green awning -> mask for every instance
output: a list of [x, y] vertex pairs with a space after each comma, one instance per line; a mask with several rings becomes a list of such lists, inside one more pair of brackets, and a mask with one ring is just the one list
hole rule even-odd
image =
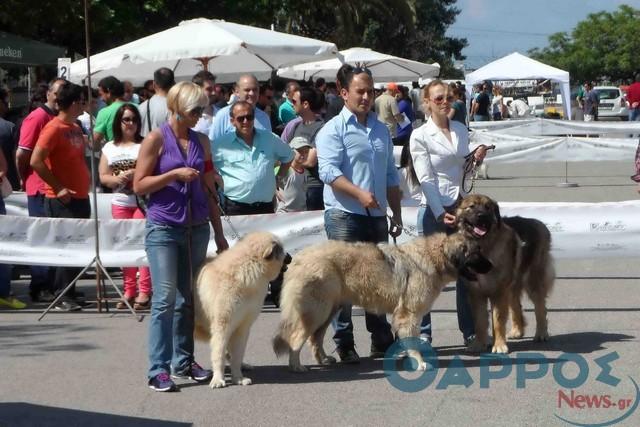
[[57, 58], [65, 56], [65, 49], [63, 48], [28, 39], [8, 33], [0, 32], [0, 64], [13, 64], [29, 66], [53, 64], [57, 64]]

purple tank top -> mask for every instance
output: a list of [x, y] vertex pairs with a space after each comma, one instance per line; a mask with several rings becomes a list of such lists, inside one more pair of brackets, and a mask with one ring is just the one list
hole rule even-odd
[[[151, 194], [147, 203], [147, 218], [153, 222], [163, 224], [184, 226], [189, 224], [188, 205], [190, 199], [191, 207], [191, 224], [201, 224], [208, 220], [208, 207], [206, 193], [199, 178], [189, 183], [178, 181], [173, 181], [163, 188]], [[202, 176], [204, 172], [204, 152], [197, 135], [194, 131], [190, 130], [188, 135], [189, 143], [187, 157], [183, 155], [176, 137], [168, 122], [159, 126], [163, 139], [163, 147], [154, 170], [154, 175], [160, 175], [174, 169], [187, 166], [198, 170]]]

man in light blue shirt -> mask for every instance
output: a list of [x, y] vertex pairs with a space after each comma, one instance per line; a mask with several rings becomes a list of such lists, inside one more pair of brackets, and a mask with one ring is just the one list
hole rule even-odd
[[[236, 91], [237, 101], [245, 101], [255, 108], [259, 95], [259, 85], [256, 77], [250, 74], [246, 74], [241, 76], [236, 83]], [[230, 111], [233, 104], [218, 110], [215, 115], [208, 135], [212, 144], [220, 137], [228, 133], [232, 133], [236, 131], [230, 119]], [[263, 111], [259, 109], [255, 109], [255, 128], [272, 131], [270, 119], [268, 115]]]
[[[389, 234], [394, 237], [400, 235], [402, 224], [400, 202], [399, 180], [393, 156], [393, 146], [388, 128], [370, 111], [373, 100], [373, 81], [369, 70], [345, 65], [338, 72], [337, 78], [345, 105], [340, 113], [325, 124], [316, 137], [320, 179], [324, 182], [325, 228], [329, 239], [347, 241], [386, 242]], [[344, 363], [359, 363], [359, 357], [354, 348], [353, 327], [351, 320], [351, 305], [343, 305], [334, 323], [336, 345], [338, 354]], [[371, 357], [381, 357], [394, 340], [386, 317], [365, 313], [366, 326], [371, 335]], [[387, 202], [393, 213], [393, 225], [388, 227], [386, 214]]]
[[225, 212], [229, 215], [242, 215], [274, 213], [274, 205], [273, 201], [276, 190], [276, 177], [274, 170], [275, 162], [280, 162], [278, 177], [285, 177], [294, 156], [293, 150], [270, 131], [254, 128], [254, 111], [258, 111], [251, 104], [245, 101], [237, 101], [231, 109], [231, 121], [234, 127], [234, 132], [226, 134], [216, 140], [212, 152], [214, 165], [222, 177], [224, 184], [224, 196], [222, 201], [225, 207]]

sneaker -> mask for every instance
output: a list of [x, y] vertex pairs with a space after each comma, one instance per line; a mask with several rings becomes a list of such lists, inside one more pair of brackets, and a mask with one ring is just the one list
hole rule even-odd
[[0, 298], [0, 305], [6, 306], [12, 309], [24, 309], [27, 305], [16, 298], [10, 296], [5, 298]]
[[62, 299], [64, 300], [61, 300], [56, 304], [54, 308], [59, 311], [68, 312], [79, 311], [83, 308], [75, 302], [71, 300]]
[[350, 348], [344, 349], [338, 348], [337, 351], [339, 356], [342, 363], [347, 364], [356, 364], [360, 363], [360, 358], [354, 348]]
[[474, 342], [475, 338], [475, 334], [469, 336], [465, 338], [464, 339], [464, 345], [468, 347], [470, 344]]
[[167, 373], [163, 372], [150, 379], [148, 383], [149, 388], [155, 391], [160, 392], [168, 392], [177, 391], [177, 386], [175, 384]]
[[187, 370], [180, 372], [174, 372], [172, 375], [173, 378], [180, 379], [191, 379], [199, 383], [203, 382], [207, 382], [211, 380], [213, 376], [213, 372], [210, 370], [202, 368], [197, 362], [193, 361]]

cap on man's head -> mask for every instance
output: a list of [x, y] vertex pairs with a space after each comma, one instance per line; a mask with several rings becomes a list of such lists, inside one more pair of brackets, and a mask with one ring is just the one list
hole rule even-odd
[[308, 147], [313, 148], [313, 146], [309, 140], [309, 139], [303, 136], [297, 136], [299, 137], [294, 137], [290, 142], [289, 144], [292, 149], [296, 149], [296, 150], [301, 148]]
[[387, 84], [387, 90], [394, 91], [398, 91], [399, 89], [397, 84], [393, 82]]

